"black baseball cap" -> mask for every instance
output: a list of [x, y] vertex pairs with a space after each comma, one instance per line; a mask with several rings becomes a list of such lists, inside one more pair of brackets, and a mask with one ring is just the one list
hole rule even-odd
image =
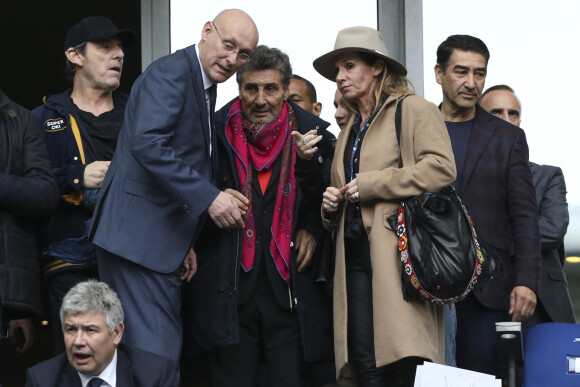
[[65, 51], [71, 47], [75, 47], [87, 41], [99, 41], [108, 39], [113, 37], [118, 36], [125, 48], [133, 46], [137, 44], [138, 38], [135, 32], [129, 29], [119, 30], [111, 20], [102, 16], [92, 16], [83, 19], [69, 30], [66, 35], [64, 46]]

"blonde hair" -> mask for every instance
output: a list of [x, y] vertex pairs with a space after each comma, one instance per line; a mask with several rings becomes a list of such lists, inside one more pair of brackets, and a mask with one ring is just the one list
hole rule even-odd
[[[382, 62], [384, 68], [378, 78], [371, 87], [371, 93], [373, 108], [371, 115], [375, 114], [379, 107], [378, 101], [380, 101], [384, 95], [400, 96], [410, 94], [415, 94], [415, 92], [408, 87], [412, 85], [405, 75], [390, 71], [389, 67], [385, 61], [372, 54], [360, 52], [357, 53], [358, 56], [366, 63], [370, 66], [374, 65], [378, 61]], [[351, 112], [358, 113], [355, 105], [348, 101], [344, 100], [345, 107]]]

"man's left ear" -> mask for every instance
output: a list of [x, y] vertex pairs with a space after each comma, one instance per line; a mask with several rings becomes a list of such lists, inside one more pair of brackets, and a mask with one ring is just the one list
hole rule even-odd
[[317, 102], [312, 105], [313, 109], [313, 114], [317, 115], [315, 116], [320, 116], [322, 107], [322, 104], [319, 102]]
[[284, 101], [288, 101], [287, 100], [289, 96], [289, 88], [286, 88], [284, 91], [284, 98], [283, 96]]
[[114, 344], [117, 345], [120, 343], [124, 332], [124, 323], [122, 322], [120, 322], [113, 332], [114, 338]]

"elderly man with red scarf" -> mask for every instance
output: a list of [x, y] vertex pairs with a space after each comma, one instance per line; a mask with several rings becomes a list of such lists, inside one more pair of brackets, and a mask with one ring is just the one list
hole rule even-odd
[[319, 168], [332, 154], [331, 135], [326, 129], [329, 124], [287, 100], [292, 71], [288, 56], [277, 49], [258, 46], [237, 74], [240, 95], [215, 114], [219, 161], [217, 187], [235, 195], [244, 216], [245, 229], [224, 231], [209, 223], [197, 241], [198, 271], [192, 283], [193, 308], [189, 324], [195, 347], [207, 349], [220, 344], [209, 356], [211, 384], [217, 386], [256, 386], [260, 359], [265, 362], [269, 386], [301, 386], [304, 382], [304, 362], [328, 361], [332, 358], [331, 313], [325, 287], [318, 288], [308, 269], [322, 228], [319, 212], [322, 192], [300, 189], [301, 171], [320, 174]]

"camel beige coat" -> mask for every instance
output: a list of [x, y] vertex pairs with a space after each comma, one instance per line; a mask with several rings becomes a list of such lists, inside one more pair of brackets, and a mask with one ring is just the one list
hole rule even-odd
[[[419, 96], [411, 95], [404, 99], [402, 111], [402, 128], [401, 143], [404, 168], [398, 169], [398, 145], [395, 132], [395, 115], [397, 98], [390, 96], [368, 129], [361, 147], [358, 182], [363, 222], [369, 239], [373, 278], [372, 282], [373, 302], [374, 342], [377, 368], [409, 356], [419, 356], [440, 363], [444, 361], [444, 328], [443, 309], [429, 302], [415, 301], [407, 302], [403, 299], [401, 280], [402, 266], [398, 255], [397, 238], [387, 222], [388, 217], [397, 211], [401, 199], [427, 191], [436, 191], [455, 180], [456, 172], [452, 148], [445, 124], [437, 107]], [[336, 370], [339, 378], [345, 373], [348, 360], [347, 331], [347, 304], [343, 234], [344, 206], [339, 207], [339, 226], [336, 233], [336, 259], [334, 285], [334, 329]], [[343, 162], [345, 148], [353, 118], [338, 137], [331, 173], [331, 185], [340, 188], [346, 183]], [[324, 209], [323, 218], [328, 223]]]

